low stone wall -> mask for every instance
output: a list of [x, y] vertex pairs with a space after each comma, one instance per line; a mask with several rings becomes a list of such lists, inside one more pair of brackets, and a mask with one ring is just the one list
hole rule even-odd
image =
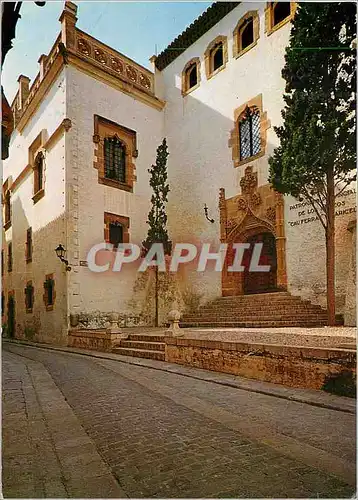
[[338, 349], [303, 347], [269, 345], [201, 340], [166, 337], [165, 360], [169, 362], [246, 377], [247, 378], [276, 383], [292, 387], [318, 389], [322, 389], [339, 375], [355, 377], [356, 369], [356, 352], [348, 349]]
[[116, 343], [119, 343], [120, 337], [121, 339], [121, 334], [116, 333], [109, 333], [104, 330], [83, 330], [78, 329], [74, 330], [70, 330], [68, 334], [68, 347], [74, 347], [92, 350], [102, 351], [106, 352], [110, 352]]

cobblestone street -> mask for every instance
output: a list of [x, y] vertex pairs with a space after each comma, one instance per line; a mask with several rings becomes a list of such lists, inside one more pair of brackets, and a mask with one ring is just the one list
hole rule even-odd
[[4, 498], [197, 498], [351, 498], [355, 492], [355, 415], [239, 389], [142, 366], [136, 366], [116, 361], [5, 343], [3, 349], [3, 492]]

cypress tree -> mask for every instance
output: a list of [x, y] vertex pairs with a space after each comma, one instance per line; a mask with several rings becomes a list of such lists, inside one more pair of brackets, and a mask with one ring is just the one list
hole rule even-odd
[[286, 82], [284, 99], [285, 106], [282, 112], [283, 125], [274, 129], [281, 142], [269, 160], [270, 170], [269, 180], [277, 191], [311, 203], [325, 231], [326, 249], [327, 305], [329, 325], [335, 325], [335, 197], [343, 191], [356, 177], [356, 118], [355, 114], [356, 68], [356, 4], [347, 2], [329, 3], [323, 2], [317, 3], [301, 2], [298, 7], [293, 23], [282, 75]]

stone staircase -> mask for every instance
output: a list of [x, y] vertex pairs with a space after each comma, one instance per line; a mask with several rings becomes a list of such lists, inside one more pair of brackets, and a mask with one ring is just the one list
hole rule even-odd
[[164, 361], [165, 359], [165, 348], [164, 337], [161, 335], [148, 335], [130, 334], [127, 340], [121, 340], [120, 346], [112, 349], [112, 352], [121, 355], [145, 358]]
[[[200, 307], [197, 312], [184, 314], [180, 323], [181, 327], [235, 328], [244, 327], [254, 328], [273, 327], [315, 327], [327, 325], [327, 311], [317, 305], [314, 305], [309, 301], [293, 296], [288, 291], [262, 294], [220, 297]], [[341, 324], [341, 320], [337, 320], [337, 324]]]

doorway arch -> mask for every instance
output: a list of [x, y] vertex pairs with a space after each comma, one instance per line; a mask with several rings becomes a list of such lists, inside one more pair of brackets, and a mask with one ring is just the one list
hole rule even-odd
[[[277, 289], [277, 263], [276, 240], [274, 235], [270, 232], [266, 231], [249, 236], [245, 242], [250, 244], [250, 246], [245, 252], [243, 262], [245, 269], [243, 273], [243, 290], [244, 294], [266, 293], [278, 290]], [[253, 252], [256, 244], [262, 245], [258, 264], [261, 266], [270, 266], [270, 270], [263, 272], [250, 271], [250, 264], [253, 256]]]
[[[277, 237], [271, 225], [256, 218], [250, 218], [246, 223], [236, 227], [232, 232], [228, 241], [228, 247], [226, 260], [222, 275], [222, 296], [273, 292], [283, 289], [278, 285], [279, 281], [280, 263], [278, 258]], [[244, 271], [238, 272], [232, 272], [227, 269], [233, 264], [235, 253], [233, 245], [239, 243], [249, 243], [250, 247], [245, 250], [241, 264], [244, 268]], [[270, 265], [270, 272], [258, 272], [250, 271], [250, 264], [255, 243], [262, 243], [262, 248], [260, 254], [259, 265]]]

